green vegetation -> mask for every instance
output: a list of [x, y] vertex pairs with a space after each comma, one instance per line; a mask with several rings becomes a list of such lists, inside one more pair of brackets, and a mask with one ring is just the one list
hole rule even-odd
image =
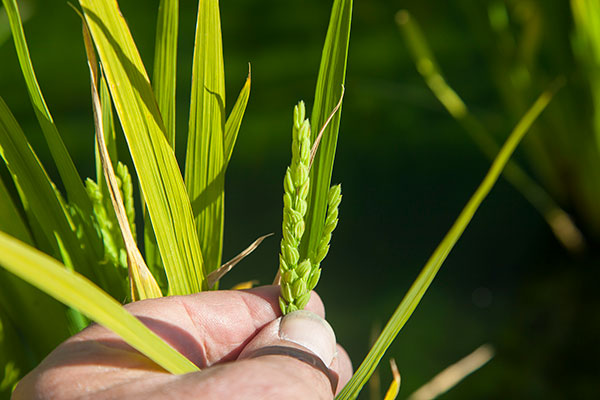
[[[598, 73], [600, 10], [593, 0], [571, 0], [570, 8], [557, 2], [497, 0], [442, 6], [460, 8], [467, 27], [433, 29], [421, 4], [400, 12], [383, 5], [357, 5], [351, 0], [332, 0], [324, 45], [325, 21], [305, 20], [311, 10], [291, 11], [272, 20], [288, 21], [295, 28], [319, 29], [320, 65], [314, 47], [313, 68], [281, 66], [262, 54], [273, 69], [266, 73], [254, 64], [232, 105], [228, 102], [224, 48], [228, 45], [227, 18], [217, 0], [199, 1], [196, 20], [187, 22], [178, 0], [156, 0], [158, 13], [151, 46], [136, 29], [142, 25], [126, 0], [79, 0], [71, 17], [81, 16], [83, 52], [76, 54], [82, 70], [87, 62], [92, 100], [77, 133], [90, 139], [76, 151], [44, 96], [45, 80], [35, 77], [36, 53], [29, 51], [21, 15], [37, 15], [28, 1], [2, 0], [7, 19], [0, 18], [0, 47], [12, 35], [18, 61], [34, 113], [13, 112], [13, 93], [0, 89], [0, 283], [0, 397], [7, 397], [15, 383], [61, 341], [93, 321], [103, 324], [171, 373], [184, 373], [198, 369], [119, 305], [142, 299], [226, 288], [239, 281], [272, 276], [280, 253], [276, 282], [281, 284], [280, 308], [284, 314], [304, 307], [318, 282], [341, 343], [349, 340], [357, 371], [337, 399], [356, 399], [386, 353], [394, 355], [410, 390], [423, 383], [426, 372], [411, 380], [417, 365], [406, 360], [421, 350], [390, 348], [434, 281], [440, 269], [501, 175], [528, 201], [538, 230], [552, 233], [567, 251], [559, 254], [565, 265], [593, 263], [600, 233], [600, 157], [600, 77]], [[431, 243], [415, 245], [417, 241], [434, 240], [448, 227], [466, 198], [440, 194], [432, 219], [448, 207], [440, 222], [410, 232], [410, 200], [408, 175], [428, 190], [434, 183], [409, 168], [440, 165], [445, 172], [440, 180], [454, 195], [466, 196], [474, 190], [487, 164], [473, 156], [446, 116], [441, 117], [425, 85], [492, 163], [487, 174], [401, 299], [401, 295]], [[445, 67], [460, 41], [444, 38], [443, 29], [475, 38], [463, 43], [468, 52], [477, 47], [489, 69], [455, 80], [459, 63]], [[457, 311], [444, 318], [445, 297], [423, 331], [439, 330], [438, 321], [452, 322], [452, 328], [463, 333], [456, 350], [432, 370], [438, 370], [474, 347], [467, 318]], [[229, 272], [269, 235], [261, 237], [227, 263], [222, 262], [237, 247], [278, 226], [283, 226], [280, 244], [264, 245], [238, 269]], [[510, 245], [483, 234], [478, 246], [497, 246], [507, 254], [536, 244], [523, 222], [523, 233]], [[383, 85], [364, 77], [390, 66], [403, 39], [408, 50], [403, 76], [394, 68]], [[259, 165], [267, 154], [278, 159], [260, 178], [263, 186], [244, 185], [240, 165]], [[378, 9], [389, 21], [384, 42], [365, 33], [364, 24]], [[300, 80], [282, 100], [267, 82], [278, 86], [277, 67]], [[284, 37], [272, 53], [283, 59], [288, 48], [305, 57], [299, 42], [311, 39], [307, 29], [297, 41]], [[430, 119], [431, 132], [400, 136], [398, 124]], [[378, 318], [388, 321], [368, 352], [366, 332]], [[257, 223], [263, 207], [281, 217], [281, 176], [283, 180], [283, 221]], [[345, 82], [349, 51], [356, 41], [355, 69], [356, 77]], [[403, 388], [394, 363], [393, 380], [385, 399], [394, 399]], [[549, 45], [542, 34], [560, 17], [570, 20], [566, 27], [555, 28]], [[387, 89], [413, 78], [413, 97]], [[263, 109], [286, 120], [285, 125], [252, 116]], [[454, 264], [452, 271], [477, 301], [469, 279]], [[498, 269], [488, 254], [478, 260], [478, 271]], [[257, 203], [238, 200], [241, 191], [260, 193]], [[509, 160], [523, 137], [530, 131], [519, 160]], [[435, 109], [433, 113], [393, 101], [400, 98]], [[246, 61], [234, 58], [239, 65], [226, 69], [245, 77]], [[591, 279], [577, 266], [573, 286]], [[300, 97], [313, 107], [309, 116], [303, 100], [295, 107], [290, 125], [289, 110]], [[332, 173], [340, 131], [344, 148]], [[381, 217], [391, 228], [367, 231]], [[187, 58], [179, 45], [187, 40], [194, 49]], [[508, 224], [506, 217], [485, 230], [500, 230]], [[66, 62], [57, 76], [60, 82], [72, 67]], [[252, 110], [254, 96], [269, 107]], [[350, 40], [351, 25], [359, 24], [358, 37]], [[341, 186], [331, 181], [344, 182], [344, 204], [340, 211]], [[490, 388], [503, 380], [483, 377]], [[84, 158], [94, 159], [94, 166], [78, 165]], [[488, 79], [485, 90], [477, 88], [479, 78]], [[271, 185], [278, 194], [268, 195], [261, 189]], [[34, 134], [42, 132], [47, 153]], [[591, 392], [582, 380], [578, 394]], [[144, 57], [148, 47], [154, 48], [153, 59]], [[317, 83], [312, 99], [303, 86], [313, 87]], [[180, 73], [187, 62], [192, 74]], [[365, 196], [360, 207], [352, 197]], [[279, 8], [258, 12], [266, 17]], [[83, 171], [96, 176], [81, 180]], [[569, 296], [551, 295], [556, 302]], [[379, 96], [388, 100], [371, 104]], [[445, 293], [452, 299], [459, 291]]]

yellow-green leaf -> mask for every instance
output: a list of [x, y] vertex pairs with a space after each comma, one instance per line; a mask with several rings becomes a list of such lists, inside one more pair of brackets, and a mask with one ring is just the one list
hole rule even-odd
[[163, 118], [167, 140], [172, 147], [175, 148], [176, 102], [177, 45], [178, 33], [179, 0], [161, 0], [159, 5], [158, 14], [153, 75], [153, 86], [159, 109]]
[[171, 373], [180, 374], [199, 370], [196, 366], [150, 330], [139, 320], [124, 309], [120, 304], [83, 276], [67, 269], [54, 259], [19, 241], [0, 231], [0, 265], [9, 271], [42, 290], [63, 303], [79, 311], [86, 316], [111, 330], [120, 336], [130, 345]]
[[[345, 81], [348, 49], [352, 17], [353, 0], [335, 0], [332, 8], [329, 25], [322, 53], [321, 61], [315, 93], [315, 98], [311, 116], [311, 142], [314, 142], [320, 130], [340, 99]], [[323, 134], [310, 174], [310, 192], [308, 198], [308, 211], [305, 218], [306, 224], [306, 232], [301, 245], [301, 254], [303, 258], [308, 257], [317, 249], [325, 220], [327, 205], [327, 198], [330, 186], [341, 115], [341, 109], [333, 117]]]
[[20, 127], [4, 101], [0, 97], [0, 155], [4, 160], [18, 189], [23, 204], [31, 218], [30, 223], [37, 225], [35, 231], [44, 235], [44, 242], [51, 246], [47, 250], [57, 257], [61, 254], [56, 237], [60, 237], [66, 249], [74, 261], [78, 269], [88, 276], [93, 276], [91, 265], [91, 253], [85, 254], [81, 250], [80, 243], [73, 230], [73, 223], [57, 191], [30, 145]]
[[225, 125], [224, 140], [224, 159], [226, 164], [229, 162], [236, 142], [237, 137], [245, 111], [249, 99], [251, 83], [251, 73], [250, 70], [245, 83], [227, 120]]
[[145, 263], [138, 248], [131, 230], [127, 215], [113, 166], [108, 151], [104, 135], [105, 129], [103, 125], [104, 116], [97, 88], [98, 82], [97, 63], [89, 30], [83, 18], [83, 27], [84, 43], [90, 72], [92, 100], [96, 130], [96, 146], [102, 166], [112, 204], [118, 223], [127, 254], [128, 262], [129, 279], [131, 287], [131, 299], [136, 300], [161, 297], [161, 291]]
[[224, 214], [224, 181], [225, 169], [224, 146], [225, 106], [225, 90], [223, 57], [219, 5], [218, 0], [200, 0], [198, 10], [193, 63], [190, 113], [185, 172], [185, 181], [191, 201], [207, 274], [218, 268], [221, 263]]
[[44, 99], [36, 78], [26, 42], [16, 0], [2, 0], [6, 11], [8, 15], [15, 46], [30, 98], [36, 115], [66, 190], [69, 201], [79, 207], [85, 215], [92, 215], [92, 205], [85, 191], [83, 183], [63, 142]]
[[155, 234], [169, 283], [170, 294], [186, 294], [195, 293], [205, 288], [202, 256], [194, 224], [191, 206], [174, 153], [165, 136], [165, 128], [146, 72], [128, 27], [115, 0], [79, 0], [92, 35], [123, 131], [126, 137]]

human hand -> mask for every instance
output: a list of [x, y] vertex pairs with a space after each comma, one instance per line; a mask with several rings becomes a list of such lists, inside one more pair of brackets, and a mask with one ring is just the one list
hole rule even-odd
[[176, 296], [130, 303], [125, 307], [161, 337], [202, 369], [202, 371], [180, 375], [169, 374], [128, 345], [118, 336], [102, 326], [94, 324], [70, 338], [58, 347], [36, 368], [21, 380], [12, 396], [13, 400], [36, 399], [128, 399], [159, 400], [197, 398], [208, 399], [332, 399], [334, 390], [339, 391], [351, 376], [352, 368], [347, 354], [335, 341], [333, 330], [324, 320], [324, 306], [314, 291], [306, 309], [313, 312], [298, 312], [289, 314], [282, 319], [278, 304], [279, 287], [267, 286], [243, 291], [214, 291], [185, 296]]

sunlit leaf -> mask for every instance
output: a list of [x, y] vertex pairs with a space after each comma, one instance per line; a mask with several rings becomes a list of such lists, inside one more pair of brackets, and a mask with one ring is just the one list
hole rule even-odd
[[262, 242], [266, 238], [273, 235], [272, 233], [260, 237], [256, 240], [240, 253], [229, 261], [211, 273], [207, 276], [207, 280], [209, 288], [213, 286], [224, 276], [236, 265], [255, 250]]
[[115, 0], [79, 0], [90, 29], [123, 131], [132, 157], [168, 279], [170, 294], [187, 294], [199, 292], [205, 286], [202, 256], [193, 220], [192, 209], [174, 153], [165, 136], [165, 128], [144, 67], [129, 30]]
[[85, 48], [90, 72], [93, 110], [96, 129], [96, 145], [103, 170], [103, 175], [106, 180], [112, 204], [120, 230], [127, 254], [128, 262], [129, 279], [131, 287], [131, 297], [133, 301], [162, 296], [161, 290], [148, 269], [135, 241], [130, 225], [113, 166], [108, 151], [104, 135], [105, 129], [103, 125], [104, 118], [99, 94], [97, 89], [98, 81], [97, 63], [89, 30], [83, 19], [83, 31]]
[[84, 185], [62, 140], [41, 92], [33, 68], [25, 38], [16, 0], [2, 0], [8, 15], [15, 46], [30, 98], [35, 112], [64, 185], [66, 189], [69, 201], [79, 207], [85, 215], [91, 215], [92, 211], [91, 203], [85, 191]]
[[224, 215], [224, 180], [225, 170], [224, 147], [225, 105], [225, 90], [223, 57], [219, 5], [217, 0], [201, 0], [199, 4], [196, 31], [193, 64], [190, 112], [185, 171], [185, 181], [191, 201], [207, 274], [218, 268], [221, 263]]
[[[167, 140], [173, 149], [175, 149], [176, 123], [176, 87], [177, 65], [177, 51], [179, 8], [178, 0], [161, 0], [158, 11], [153, 77], [152, 82], [159, 109], [163, 118]], [[164, 275], [164, 270], [156, 240], [148, 214], [144, 207], [144, 240], [146, 260], [148, 267], [161, 286], [165, 288]]]
[[224, 159], [226, 164], [229, 162], [234, 148], [241, 124], [249, 98], [251, 82], [251, 73], [250, 70], [245, 83], [227, 120], [225, 125], [224, 140]]
[[176, 83], [177, 61], [177, 47], [179, 12], [179, 0], [161, 0], [159, 3], [153, 74], [153, 78], [152, 82], [159, 109], [163, 118], [167, 140], [172, 147], [175, 148], [176, 104]]
[[[333, 5], [328, 29], [322, 54], [313, 107], [311, 117], [311, 142], [314, 142], [319, 131], [340, 99], [345, 80], [347, 59], [353, 4], [353, 0], [335, 0]], [[310, 173], [310, 191], [308, 199], [308, 211], [305, 218], [306, 224], [306, 232], [301, 245], [301, 258], [309, 257], [311, 253], [315, 251], [321, 238], [321, 233], [325, 220], [327, 205], [327, 198], [330, 186], [341, 115], [341, 111], [335, 114], [324, 133]]]
[[397, 397], [399, 392], [401, 381], [401, 377], [398, 370], [395, 360], [392, 358], [390, 361], [390, 365], [392, 372], [393, 379], [385, 395], [384, 400], [395, 400]]
[[384, 328], [374, 345], [348, 383], [338, 395], [336, 399], [340, 400], [355, 399], [377, 366], [384, 354], [406, 322], [410, 317], [434, 279], [442, 264], [462, 234], [480, 205], [492, 188], [499, 177], [504, 167], [520, 141], [536, 119], [549, 103], [557, 87], [554, 87], [542, 94], [518, 123], [501, 149], [491, 166], [487, 174], [448, 232], [435, 250]]
[[[19, 241], [0, 231], [0, 265], [9, 271], [42, 290], [58, 300], [78, 310], [91, 319], [111, 330], [120, 336], [130, 345], [171, 373], [180, 374], [199, 370], [196, 366], [150, 330], [139, 320], [124, 309], [121, 305], [86, 278], [66, 268], [54, 259]], [[45, 328], [40, 325], [40, 329]]]
[[0, 98], [0, 154], [6, 163], [14, 181], [17, 185], [21, 199], [28, 213], [32, 215], [37, 225], [35, 231], [43, 234], [52, 254], [58, 257], [60, 252], [56, 237], [61, 237], [67, 250], [79, 269], [89, 276], [93, 276], [89, 258], [81, 251], [80, 242], [75, 235], [70, 216], [53, 184], [27, 140], [23, 132], [2, 98]]

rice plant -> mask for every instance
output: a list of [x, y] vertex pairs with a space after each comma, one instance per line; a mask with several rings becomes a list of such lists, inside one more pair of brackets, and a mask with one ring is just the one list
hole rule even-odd
[[[5, 182], [0, 179], [0, 264], [3, 268], [0, 277], [0, 365], [4, 366], [0, 389], [7, 396], [17, 381], [61, 341], [94, 320], [119, 334], [125, 341], [166, 370], [177, 375], [199, 369], [121, 307], [121, 302], [218, 289], [219, 280], [233, 263], [222, 263], [225, 175], [249, 99], [251, 76], [247, 79], [230, 113], [226, 116], [225, 85], [219, 4], [217, 0], [198, 2], [188, 129], [175, 129], [175, 104], [178, 24], [178, 0], [162, 0], [159, 8], [153, 76], [151, 81], [116, 0], [80, 0], [75, 8], [82, 18], [82, 33], [90, 75], [96, 143], [96, 177], [82, 182], [39, 87], [28, 50], [16, 0], [3, 0], [31, 103], [60, 175], [63, 193], [51, 179], [6, 103], [0, 97], [0, 152], [20, 201], [15, 202]], [[303, 308], [321, 275], [321, 264], [328, 251], [341, 199], [341, 186], [330, 184], [340, 123], [353, 4], [352, 0], [334, 0], [321, 60], [310, 119], [302, 102], [295, 108], [292, 123], [292, 154], [290, 167], [284, 175], [283, 235], [279, 270], [281, 281], [281, 307], [283, 314]], [[415, 309], [443, 263], [478, 208], [495, 183], [520, 140], [548, 104], [556, 88], [552, 87], [543, 93], [519, 122], [496, 156], [490, 170], [391, 317], [368, 355], [337, 399], [355, 399], [384, 354]], [[122, 130], [135, 170], [128, 171], [115, 143]], [[185, 165], [181, 169], [174, 151], [176, 132], [187, 140]], [[134, 223], [136, 212], [144, 217], [144, 255], [139, 251]], [[134, 210], [132, 174], [138, 177], [142, 210]], [[398, 379], [389, 394], [397, 395]]]

